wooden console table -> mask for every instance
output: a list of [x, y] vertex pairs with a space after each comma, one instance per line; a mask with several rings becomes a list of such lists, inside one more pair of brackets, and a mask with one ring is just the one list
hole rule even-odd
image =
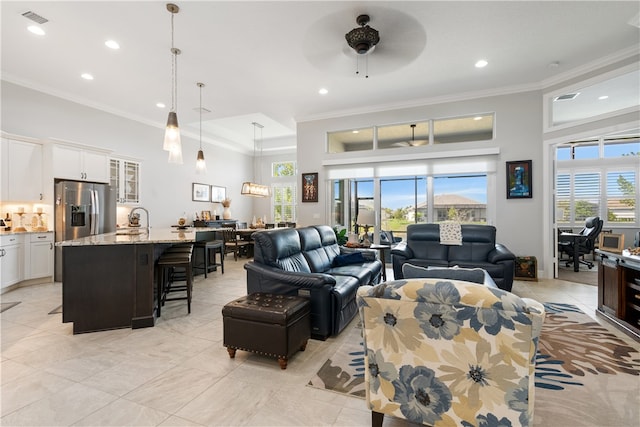
[[628, 251], [618, 254], [606, 251], [596, 250], [598, 261], [598, 306], [596, 313], [611, 322], [627, 334], [640, 341], [640, 256], [630, 255]]

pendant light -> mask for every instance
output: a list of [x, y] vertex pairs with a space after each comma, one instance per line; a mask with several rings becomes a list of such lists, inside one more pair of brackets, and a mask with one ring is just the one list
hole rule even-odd
[[200, 114], [199, 123], [199, 139], [200, 145], [199, 150], [197, 154], [196, 169], [196, 174], [206, 174], [207, 170], [206, 169], [206, 165], [203, 151], [202, 146], [202, 113], [203, 109], [202, 104], [202, 89], [205, 85], [202, 83], [196, 83], [200, 90], [200, 105], [199, 110]]
[[[256, 128], [260, 128], [261, 136], [260, 140], [262, 144], [262, 131], [264, 126], [256, 122], [252, 122], [254, 134], [254, 154], [253, 158], [254, 174], [252, 182], [244, 182], [242, 186], [241, 193], [243, 195], [258, 197], [270, 197], [270, 187], [265, 185], [259, 184], [255, 182], [256, 180], [256, 148], [257, 144], [256, 133]], [[261, 171], [262, 153], [262, 145], [260, 147], [260, 169]]]
[[182, 150], [177, 115], [177, 56], [181, 53], [180, 49], [174, 48], [174, 15], [179, 12], [179, 6], [169, 3], [165, 6], [171, 14], [171, 43], [172, 65], [172, 77], [171, 110], [168, 116], [163, 146], [164, 150], [169, 151], [169, 163], [173, 163], [182, 164]]

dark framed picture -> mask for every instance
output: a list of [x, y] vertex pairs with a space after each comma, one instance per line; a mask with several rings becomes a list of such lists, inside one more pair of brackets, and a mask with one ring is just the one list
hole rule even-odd
[[192, 185], [192, 200], [195, 201], [210, 202], [210, 187], [208, 184], [194, 183]]
[[302, 202], [318, 202], [318, 173], [302, 173]]
[[507, 199], [513, 199], [532, 198], [532, 160], [523, 160], [521, 161], [506, 161], [506, 183]]
[[221, 203], [226, 197], [226, 187], [211, 185], [211, 202], [217, 203]]

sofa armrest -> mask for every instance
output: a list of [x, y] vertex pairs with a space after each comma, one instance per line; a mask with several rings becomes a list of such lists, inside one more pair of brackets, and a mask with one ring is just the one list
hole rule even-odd
[[413, 251], [407, 246], [407, 242], [405, 241], [406, 242], [401, 242], [391, 248], [391, 254], [394, 255], [408, 259], [414, 258]]
[[250, 260], [250, 262], [245, 263], [244, 267], [247, 271], [263, 277], [266, 279], [301, 288], [321, 288], [327, 285], [332, 286], [336, 284], [335, 278], [329, 274], [319, 273], [293, 272], [260, 264]]
[[488, 262], [495, 264], [501, 261], [508, 261], [516, 259], [515, 255], [505, 246], [501, 244], [496, 244], [495, 249], [490, 252], [487, 257]]

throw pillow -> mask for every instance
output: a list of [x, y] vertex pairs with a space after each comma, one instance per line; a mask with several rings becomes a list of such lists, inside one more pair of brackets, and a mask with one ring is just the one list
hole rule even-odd
[[338, 267], [347, 265], [352, 264], [358, 264], [362, 263], [366, 261], [362, 253], [360, 252], [349, 253], [351, 254], [341, 255], [337, 255], [334, 259], [332, 263], [332, 267]]
[[447, 221], [439, 224], [440, 238], [440, 243], [443, 245], [462, 245], [462, 241], [461, 224], [457, 222], [453, 222]]
[[483, 284], [485, 279], [485, 274], [484, 270], [480, 269], [448, 268], [427, 268], [405, 263], [402, 267], [403, 276], [407, 279], [412, 278], [439, 278], [453, 280], [460, 280], [474, 283]]
[[366, 261], [374, 261], [377, 259], [377, 255], [376, 250], [363, 249], [355, 248], [341, 247], [340, 250], [341, 255], [357, 253], [361, 253], [365, 260]]

